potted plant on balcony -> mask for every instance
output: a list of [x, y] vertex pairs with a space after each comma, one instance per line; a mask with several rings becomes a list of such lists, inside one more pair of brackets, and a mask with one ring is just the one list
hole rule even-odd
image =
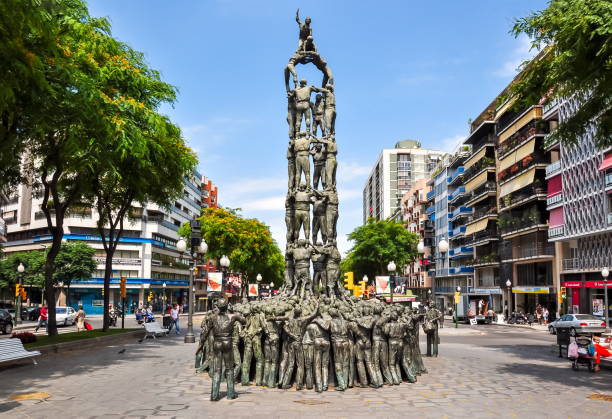
[[534, 225], [538, 223], [540, 219], [540, 215], [538, 209], [534, 206], [535, 207], [531, 207], [527, 214], [527, 218], [530, 224]]
[[530, 154], [522, 159], [522, 165], [523, 167], [527, 167], [533, 160], [533, 158]]
[[518, 163], [511, 166], [510, 173], [513, 174], [514, 174], [519, 171], [519, 165]]
[[503, 197], [504, 208], [505, 207], [507, 207], [511, 205], [512, 203], [512, 194], [509, 194]]

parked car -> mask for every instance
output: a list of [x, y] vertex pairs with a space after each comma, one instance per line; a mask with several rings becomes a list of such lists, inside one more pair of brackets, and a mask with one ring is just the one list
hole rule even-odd
[[27, 312], [27, 317], [23, 317], [30, 321], [37, 321], [40, 315], [40, 307], [28, 307], [26, 308]]
[[559, 319], [553, 322], [549, 326], [549, 330], [552, 334], [551, 327], [554, 329], [554, 333], [559, 328], [569, 328], [571, 337], [583, 333], [603, 333], [605, 330], [605, 322], [596, 316], [589, 314], [565, 314]]
[[4, 309], [0, 309], [0, 331], [4, 334], [8, 334], [12, 333], [13, 327], [13, 321], [11, 316], [8, 311]]
[[70, 324], [75, 326], [76, 320], [76, 311], [71, 307], [56, 307], [56, 325], [62, 325], [67, 326]]
[[548, 324], [548, 330], [550, 334], [555, 335], [556, 333], [556, 328], [558, 324], [561, 320], [561, 318], [559, 318], [553, 321]]
[[[22, 321], [30, 319], [28, 317], [28, 311], [26, 307], [22, 307], [21, 310], [21, 319]], [[15, 319], [16, 321], [16, 312], [15, 307], [7, 309], [7, 310], [11, 316], [14, 322]]]

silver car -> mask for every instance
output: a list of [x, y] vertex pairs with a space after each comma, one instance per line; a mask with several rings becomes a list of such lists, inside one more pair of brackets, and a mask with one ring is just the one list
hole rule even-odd
[[596, 316], [589, 314], [566, 314], [549, 325], [549, 331], [555, 331], [559, 328], [569, 328], [571, 337], [583, 333], [603, 333], [605, 330], [605, 322]]
[[76, 311], [71, 307], [56, 307], [56, 321], [57, 325], [65, 325], [63, 326], [74, 325], [76, 322]]

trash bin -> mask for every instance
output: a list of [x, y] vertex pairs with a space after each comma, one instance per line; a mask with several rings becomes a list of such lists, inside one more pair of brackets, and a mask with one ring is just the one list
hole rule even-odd
[[169, 328], [171, 323], [171, 316], [166, 315], [164, 316], [163, 317], [163, 327], [165, 328]]
[[570, 329], [568, 328], [556, 328], [557, 344], [559, 347], [559, 357], [562, 357], [562, 347], [565, 346], [567, 352], [567, 348], [570, 343]]

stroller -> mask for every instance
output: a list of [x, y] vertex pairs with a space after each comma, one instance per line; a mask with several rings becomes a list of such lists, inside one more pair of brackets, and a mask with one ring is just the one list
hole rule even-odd
[[594, 347], [590, 338], [586, 336], [575, 336], [575, 342], [570, 343], [568, 347], [568, 358], [572, 364], [572, 369], [578, 371], [580, 365], [586, 365], [590, 372], [594, 372], [595, 368]]

